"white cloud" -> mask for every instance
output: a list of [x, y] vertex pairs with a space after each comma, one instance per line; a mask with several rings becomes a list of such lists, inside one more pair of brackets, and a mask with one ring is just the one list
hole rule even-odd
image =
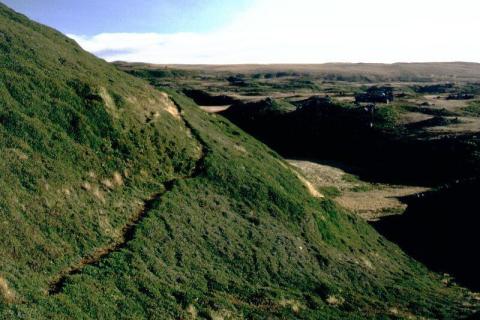
[[333, 62], [458, 61], [480, 61], [480, 44], [473, 33], [480, 29], [480, 3], [476, 0], [402, 0], [295, 0], [258, 0], [252, 8], [240, 14], [228, 25], [219, 30], [208, 33], [145, 34], [131, 33], [102, 34], [92, 37], [71, 35], [83, 48], [108, 60], [140, 61], [155, 63], [309, 63]]

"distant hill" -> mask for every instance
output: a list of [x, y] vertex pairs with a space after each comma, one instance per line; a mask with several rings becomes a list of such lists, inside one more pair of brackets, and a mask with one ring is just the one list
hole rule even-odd
[[257, 65], [253, 64], [247, 65], [160, 65], [140, 63], [135, 63], [115, 62], [116, 65], [124, 67], [133, 66], [145, 68], [159, 69], [159, 68], [180, 70], [213, 72], [216, 73], [229, 73], [250, 75], [259, 73], [266, 74], [286, 73], [301, 74], [305, 74], [326, 80], [337, 81], [405, 82], [454, 82], [458, 81], [467, 82], [475, 82], [480, 81], [480, 64], [476, 63], [460, 62], [434, 63], [396, 63], [392, 64], [350, 63], [306, 64], [287, 64]]
[[[340, 208], [330, 199], [322, 197], [305, 179], [274, 152], [221, 117], [204, 113], [192, 100], [173, 90], [158, 90], [83, 51], [75, 42], [56, 31], [36, 23], [0, 4], [0, 221], [0, 319], [327, 319], [406, 318], [412, 316], [449, 319], [467, 316], [480, 309], [471, 292], [457, 286], [442, 283], [442, 276], [429, 271], [380, 235], [364, 221]], [[272, 103], [268, 109], [283, 110], [285, 106]]]

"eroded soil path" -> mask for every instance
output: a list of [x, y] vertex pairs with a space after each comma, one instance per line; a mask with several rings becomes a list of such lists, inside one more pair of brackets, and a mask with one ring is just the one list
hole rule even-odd
[[[183, 180], [192, 179], [201, 174], [204, 168], [204, 160], [206, 156], [207, 148], [205, 143], [186, 119], [182, 115], [180, 118], [192, 137], [196, 140], [200, 147], [200, 155], [196, 162], [194, 167], [190, 174], [186, 176], [181, 176], [170, 180], [164, 183], [164, 190], [154, 194], [147, 199], [143, 201], [141, 208], [132, 215], [122, 229], [119, 237], [115, 239], [111, 243], [106, 246], [98, 248], [92, 253], [57, 274], [49, 283], [48, 295], [55, 295], [62, 292], [69, 277], [81, 273], [85, 267], [90, 266], [97, 265], [103, 260], [113, 253], [119, 251], [127, 246], [130, 241], [134, 239], [137, 227], [152, 211], [162, 199], [174, 186], [178, 181]], [[175, 104], [179, 115], [182, 114], [180, 106]]]
[[149, 213], [165, 193], [171, 190], [176, 180], [171, 180], [164, 184], [165, 188], [163, 192], [154, 195], [143, 202], [142, 208], [132, 215], [127, 223], [123, 228], [121, 232], [121, 236], [107, 246], [99, 248], [73, 265], [62, 271], [50, 282], [48, 294], [53, 295], [57, 294], [62, 291], [67, 280], [70, 276], [81, 273], [84, 268], [89, 265], [94, 265], [98, 263], [103, 259], [107, 258], [110, 254], [123, 248], [134, 238], [136, 226], [141, 223], [143, 219], [147, 217]]

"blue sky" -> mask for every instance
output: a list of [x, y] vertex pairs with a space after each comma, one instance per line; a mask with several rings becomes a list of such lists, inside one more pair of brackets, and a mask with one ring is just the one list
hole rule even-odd
[[480, 28], [480, 1], [476, 0], [232, 0], [68, 0], [0, 0], [33, 19], [58, 29], [77, 41], [85, 49], [108, 61], [137, 61], [164, 64], [174, 63], [197, 64], [271, 63], [375, 62], [390, 63], [397, 62], [480, 61], [480, 43], [477, 39]]
[[238, 13], [249, 7], [255, 0], [140, 0], [24, 0], [2, 0], [5, 4], [35, 20], [53, 27], [65, 33], [91, 36], [102, 33], [135, 32], [139, 33], [148, 32], [167, 33], [182, 32], [207, 32], [227, 24]]

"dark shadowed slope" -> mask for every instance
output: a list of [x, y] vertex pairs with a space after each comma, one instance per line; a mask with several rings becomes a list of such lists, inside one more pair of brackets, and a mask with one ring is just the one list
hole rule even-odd
[[427, 193], [421, 197], [413, 197], [405, 199], [409, 206], [405, 214], [397, 217], [389, 217], [375, 223], [375, 227], [388, 238], [397, 243], [414, 257], [436, 271], [449, 273], [458, 281], [476, 291], [480, 291], [480, 263], [477, 255], [479, 242], [478, 230], [480, 223], [478, 196], [480, 191], [480, 184], [478, 180], [471, 180], [442, 188], [437, 191]]
[[[386, 106], [377, 107], [373, 118], [363, 107], [357, 107], [349, 103], [336, 102], [331, 99], [315, 96], [308, 99], [297, 102], [298, 108], [294, 111], [287, 107], [288, 103], [276, 101], [269, 99], [247, 104], [239, 103], [220, 113], [231, 121], [287, 158], [339, 162], [355, 170], [355, 173], [369, 180], [401, 184], [436, 185], [480, 174], [479, 137], [475, 133], [452, 135], [437, 135], [421, 133], [415, 126], [406, 126], [398, 122], [399, 110]], [[432, 121], [418, 125], [431, 125], [436, 123]]]

